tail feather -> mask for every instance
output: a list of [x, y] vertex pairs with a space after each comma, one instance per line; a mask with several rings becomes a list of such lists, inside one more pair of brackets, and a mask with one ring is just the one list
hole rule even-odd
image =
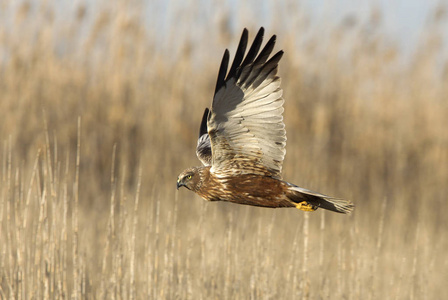
[[290, 200], [295, 203], [300, 203], [305, 202], [317, 208], [321, 208], [335, 212], [347, 214], [352, 212], [354, 208], [354, 204], [347, 200], [335, 198], [315, 192], [293, 185], [291, 185], [289, 189], [289, 194], [287, 195]]

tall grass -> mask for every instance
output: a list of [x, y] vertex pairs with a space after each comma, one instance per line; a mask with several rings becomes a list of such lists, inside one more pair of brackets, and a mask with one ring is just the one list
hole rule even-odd
[[[319, 211], [308, 214], [292, 209], [274, 210], [221, 203], [206, 203], [190, 192], [175, 189], [175, 176], [187, 166], [200, 164], [194, 155], [198, 126], [204, 107], [210, 104], [216, 74], [224, 46], [235, 50], [241, 29], [229, 30], [229, 14], [219, 15], [217, 19], [204, 19], [211, 31], [177, 40], [176, 32], [167, 32], [164, 42], [169, 51], [157, 44], [157, 30], [146, 26], [137, 4], [100, 4], [98, 12], [94, 6], [77, 5], [61, 24], [57, 4], [39, 3], [3, 4], [4, 25], [0, 32], [1, 67], [0, 72], [1, 149], [0, 226], [0, 297], [22, 299], [74, 298], [131, 299], [249, 299], [433, 299], [448, 298], [445, 282], [448, 268], [447, 242], [448, 122], [446, 57], [440, 44], [443, 17], [436, 11], [412, 57], [405, 61], [384, 33], [376, 29], [382, 13], [374, 11], [370, 19], [329, 26], [323, 36], [320, 28], [309, 27], [304, 17], [288, 12], [294, 26], [267, 26], [267, 34], [278, 34], [278, 47], [286, 53], [280, 65], [285, 101], [285, 121], [288, 133], [287, 154], [284, 165], [284, 178], [299, 185], [356, 202], [354, 215], [344, 216]], [[196, 10], [191, 7], [179, 22], [193, 22]], [[251, 28], [251, 35], [258, 27], [240, 15], [239, 22]], [[277, 19], [283, 11], [278, 10], [272, 19]]]

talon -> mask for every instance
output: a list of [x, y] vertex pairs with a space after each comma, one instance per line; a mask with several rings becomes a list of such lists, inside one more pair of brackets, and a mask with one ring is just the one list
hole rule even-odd
[[301, 202], [297, 204], [296, 203], [296, 208], [304, 211], [315, 211], [317, 208], [317, 206], [312, 205], [306, 202], [306, 201], [302, 201], [304, 202]]

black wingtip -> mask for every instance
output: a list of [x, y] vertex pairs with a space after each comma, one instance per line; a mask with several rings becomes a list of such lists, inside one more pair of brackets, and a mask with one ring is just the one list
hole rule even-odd
[[247, 47], [248, 39], [248, 31], [245, 27], [241, 36], [240, 41], [238, 45], [234, 60], [227, 76], [227, 79], [234, 77], [236, 74], [237, 70], [241, 63], [244, 57], [245, 52]]
[[219, 71], [218, 76], [218, 77], [215, 89], [215, 95], [221, 87], [225, 85], [225, 79], [226, 77], [229, 60], [229, 53], [228, 49], [226, 49], [223, 56]]
[[247, 65], [252, 63], [255, 59], [261, 47], [262, 42], [263, 42], [264, 33], [264, 29], [265, 28], [261, 27], [258, 32], [250, 48], [246, 57], [242, 63], [241, 62], [241, 67], [240, 69]]
[[273, 35], [266, 44], [258, 56], [255, 60], [253, 64], [255, 65], [260, 64], [264, 64], [273, 50], [275, 45], [276, 39], [276, 35]]
[[[257, 56], [262, 44], [265, 31], [264, 27], [260, 27], [245, 58], [244, 58], [248, 42], [248, 29], [244, 27], [241, 37], [233, 62], [228, 73], [227, 72], [229, 64], [229, 52], [226, 48], [219, 71], [215, 89], [215, 95], [225, 84], [226, 80], [235, 77], [237, 80], [241, 74], [242, 69], [246, 66], [255, 62], [258, 64], [264, 64], [273, 50], [276, 40], [276, 35], [273, 35], [269, 40], [257, 58]], [[279, 60], [283, 53], [283, 52], [275, 54]]]
[[200, 127], [199, 134], [199, 138], [204, 134], [208, 133], [207, 122], [209, 111], [209, 110], [210, 109], [206, 108], [203, 115]]

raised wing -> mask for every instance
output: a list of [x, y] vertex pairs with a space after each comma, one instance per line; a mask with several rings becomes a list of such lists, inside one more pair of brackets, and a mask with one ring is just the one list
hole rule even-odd
[[198, 139], [196, 152], [197, 156], [204, 166], [209, 166], [211, 165], [212, 157], [211, 144], [207, 128], [207, 118], [209, 113], [209, 109], [207, 107], [204, 112], [200, 127], [199, 133], [199, 137]]
[[279, 61], [283, 54], [283, 50], [277, 53], [268, 60], [275, 44], [276, 36], [272, 37], [258, 55], [263, 39], [264, 29], [261, 28], [246, 56], [244, 57], [249, 33], [244, 29], [233, 63], [227, 75], [229, 52], [225, 51], [219, 72], [212, 107], [208, 117], [207, 127], [211, 142], [212, 154], [212, 171], [218, 176], [223, 176], [241, 174], [261, 174], [281, 178], [282, 163], [285, 155], [286, 133], [283, 121], [283, 105], [282, 90], [280, 86], [280, 78], [276, 76]]

